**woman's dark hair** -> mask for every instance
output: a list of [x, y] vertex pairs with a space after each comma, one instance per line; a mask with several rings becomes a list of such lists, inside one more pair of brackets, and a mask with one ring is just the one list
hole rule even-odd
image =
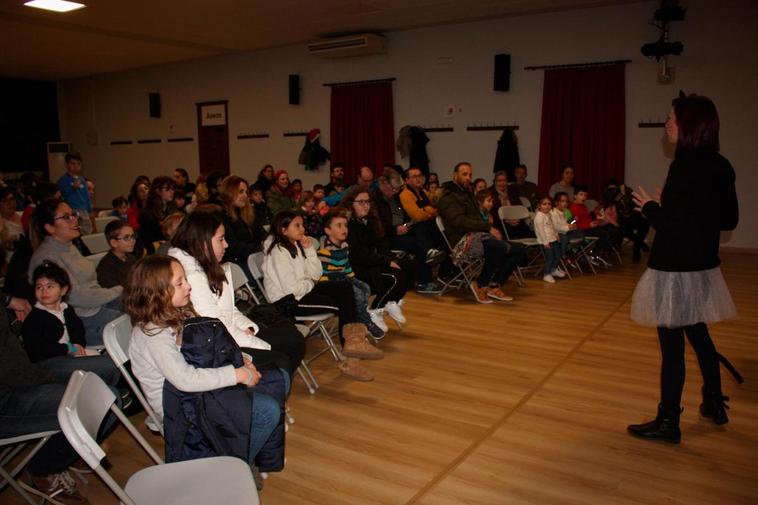
[[170, 188], [176, 189], [175, 181], [171, 177], [165, 176], [159, 176], [154, 179], [150, 189], [148, 199], [142, 212], [149, 215], [159, 222], [165, 217], [165, 208], [163, 200], [159, 192], [167, 187]]
[[138, 178], [133, 184], [130, 190], [128, 198], [129, 203], [134, 202], [138, 210], [141, 210], [145, 204], [140, 200], [139, 195], [139, 189], [138, 189], [140, 185], [145, 185], [149, 192], [150, 187], [150, 183], [142, 179]]
[[275, 246], [279, 246], [287, 250], [293, 258], [297, 257], [298, 253], [302, 253], [305, 257], [305, 251], [300, 243], [293, 244], [289, 238], [284, 235], [284, 230], [297, 218], [302, 218], [300, 213], [288, 210], [277, 213], [274, 217], [271, 223], [269, 233], [272, 240], [265, 254], [270, 254]]
[[177, 168], [176, 167], [175, 172], [178, 172], [185, 180], [185, 181], [189, 182], [189, 176], [187, 171], [183, 168]]
[[223, 225], [222, 219], [216, 213], [199, 211], [197, 209], [184, 219], [177, 229], [171, 241], [172, 246], [177, 248], [194, 257], [208, 278], [209, 287], [216, 296], [221, 296], [226, 278], [224, 271], [214, 254], [211, 241], [219, 227]]
[[678, 129], [678, 139], [676, 149], [676, 157], [702, 148], [716, 151], [720, 151], [719, 134], [719, 116], [715, 105], [708, 97], [692, 94], [688, 96], [681, 96], [673, 100], [672, 103]]
[[50, 234], [45, 230], [45, 225], [55, 225], [55, 215], [59, 206], [66, 203], [59, 199], [50, 199], [40, 202], [36, 207], [33, 216], [36, 224], [39, 237], [44, 237]]
[[374, 193], [360, 188], [361, 187], [354, 187], [348, 191], [339, 203], [339, 207], [349, 212], [352, 217], [354, 214], [353, 207], [353, 203], [357, 196], [362, 193], [365, 193], [369, 195], [370, 203], [369, 213], [366, 217], [369, 227], [373, 232], [377, 238], [384, 238], [384, 229], [380, 218], [378, 214], [376, 202], [374, 197]]
[[64, 269], [57, 264], [49, 260], [45, 260], [34, 270], [32, 282], [34, 285], [41, 278], [47, 278], [59, 284], [61, 288], [67, 287], [70, 289], [71, 285], [69, 276], [65, 269]]

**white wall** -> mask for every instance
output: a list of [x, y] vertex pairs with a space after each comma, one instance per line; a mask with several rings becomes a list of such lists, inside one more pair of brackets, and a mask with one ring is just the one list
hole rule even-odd
[[[657, 64], [641, 55], [638, 47], [657, 38], [658, 31], [648, 23], [659, 2], [648, 2], [611, 7], [501, 19], [388, 33], [389, 49], [386, 55], [328, 61], [308, 56], [303, 45], [212, 58], [60, 82], [61, 132], [85, 157], [85, 172], [97, 181], [97, 205], [107, 206], [113, 196], [125, 193], [135, 175], [143, 172], [151, 176], [169, 173], [179, 165], [198, 175], [197, 142], [165, 144], [166, 137], [197, 136], [195, 102], [229, 99], [230, 154], [233, 172], [252, 179], [265, 162], [289, 170], [292, 177], [301, 177], [307, 186], [327, 180], [327, 168], [307, 174], [296, 163], [304, 138], [282, 138], [282, 132], [322, 129], [322, 145], [329, 148], [330, 91], [322, 83], [394, 77], [395, 128], [410, 124], [430, 126], [448, 124], [455, 128], [454, 133], [431, 133], [428, 148], [433, 170], [447, 178], [455, 161], [468, 160], [474, 165], [475, 175], [490, 177], [499, 132], [467, 132], [465, 126], [492, 123], [517, 123], [521, 157], [537, 177], [543, 72], [522, 70], [524, 66], [620, 59], [634, 60], [627, 67], [627, 126], [626, 163], [627, 183], [652, 187], [662, 184], [669, 161], [663, 155], [662, 130], [637, 128], [639, 121], [664, 120], [672, 99], [680, 88], [712, 97], [720, 110], [722, 151], [735, 165], [743, 220], [725, 245], [758, 248], [758, 221], [750, 218], [758, 213], [758, 175], [752, 167], [758, 157], [754, 118], [758, 117], [758, 101], [749, 98], [758, 88], [756, 64], [758, 45], [758, 3], [747, 0], [722, 2], [686, 1], [687, 21], [672, 24], [672, 39], [684, 42], [684, 55], [671, 58], [676, 70], [676, 84], [666, 87], [656, 83]], [[496, 53], [512, 54], [511, 91], [503, 93], [492, 92], [493, 60]], [[293, 73], [302, 75], [301, 106], [287, 105], [287, 75]], [[160, 120], [148, 118], [147, 92], [160, 91], [164, 114]], [[111, 139], [163, 138], [162, 144], [109, 146]], [[237, 133], [268, 132], [272, 137], [262, 140], [236, 140]], [[443, 112], [448, 104], [457, 107], [455, 117], [446, 121]], [[439, 57], [452, 58], [451, 64], [437, 64]]]

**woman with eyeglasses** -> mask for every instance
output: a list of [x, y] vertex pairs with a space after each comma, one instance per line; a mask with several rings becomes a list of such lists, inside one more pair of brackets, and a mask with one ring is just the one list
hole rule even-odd
[[137, 259], [133, 253], [135, 247], [136, 237], [134, 229], [122, 220], [116, 220], [108, 223], [105, 228], [104, 233], [111, 250], [101, 259], [97, 266], [97, 278], [100, 285], [105, 288], [117, 286], [125, 287], [130, 272]]
[[368, 192], [357, 187], [348, 191], [339, 205], [351, 213], [351, 219], [349, 220], [347, 241], [350, 249], [350, 261], [356, 276], [371, 287], [372, 293], [376, 295], [370, 307], [369, 313], [374, 323], [387, 332], [387, 326], [383, 319], [385, 312], [400, 325], [407, 322], [401, 308], [401, 302], [413, 280], [414, 273], [411, 265], [394, 258], [390, 253], [382, 224]]
[[35, 210], [34, 219], [39, 235], [44, 238], [31, 257], [28, 271], [30, 280], [36, 267], [46, 260], [54, 262], [66, 270], [71, 282], [71, 289], [67, 300], [84, 324], [86, 340], [90, 346], [102, 345], [102, 330], [106, 324], [121, 314], [120, 298], [123, 290], [121, 286], [105, 288], [98, 284], [95, 263], [83, 256], [73, 243], [81, 235], [77, 213], [67, 204], [59, 200], [49, 200], [39, 204]]

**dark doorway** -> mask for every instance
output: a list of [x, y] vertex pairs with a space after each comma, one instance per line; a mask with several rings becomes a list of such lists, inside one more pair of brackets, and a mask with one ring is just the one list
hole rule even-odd
[[201, 175], [206, 175], [212, 172], [219, 171], [226, 173], [230, 172], [228, 133], [228, 101], [207, 102], [197, 103], [198, 144], [199, 152], [199, 167]]

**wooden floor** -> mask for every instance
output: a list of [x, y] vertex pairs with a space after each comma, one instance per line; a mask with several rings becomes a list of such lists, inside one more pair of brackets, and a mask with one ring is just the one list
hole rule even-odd
[[[523, 504], [758, 504], [758, 349], [755, 329], [758, 324], [758, 263], [754, 255], [725, 255], [723, 269], [741, 316], [735, 321], [711, 326], [719, 350], [742, 372], [747, 382], [739, 387], [723, 372], [725, 394], [731, 397], [730, 423], [720, 428], [698, 415], [700, 376], [692, 352], [687, 350], [688, 374], [683, 402], [681, 446], [638, 441], [625, 433], [626, 424], [650, 419], [657, 405], [659, 354], [654, 329], [638, 327], [629, 319], [630, 297], [644, 266], [632, 264], [628, 257], [622, 267], [549, 285], [531, 278], [524, 288], [513, 288], [515, 304], [476, 305], [469, 295], [437, 297], [409, 295], [405, 311], [409, 321], [402, 332], [393, 329], [380, 346], [386, 351], [385, 360], [367, 363], [378, 379], [371, 383], [357, 383], [341, 378], [329, 357], [320, 358], [314, 369], [322, 388], [312, 397], [298, 380], [289, 405], [296, 420], [287, 437], [287, 465], [285, 471], [270, 476], [260, 497], [264, 504], [382, 505]], [[148, 460], [121, 430], [107, 441], [114, 476], [121, 482]], [[93, 503], [117, 503], [95, 477], [83, 490]], [[20, 503], [6, 490], [0, 496], [1, 503]], [[150, 439], [158, 447], [162, 440], [152, 435]]]

